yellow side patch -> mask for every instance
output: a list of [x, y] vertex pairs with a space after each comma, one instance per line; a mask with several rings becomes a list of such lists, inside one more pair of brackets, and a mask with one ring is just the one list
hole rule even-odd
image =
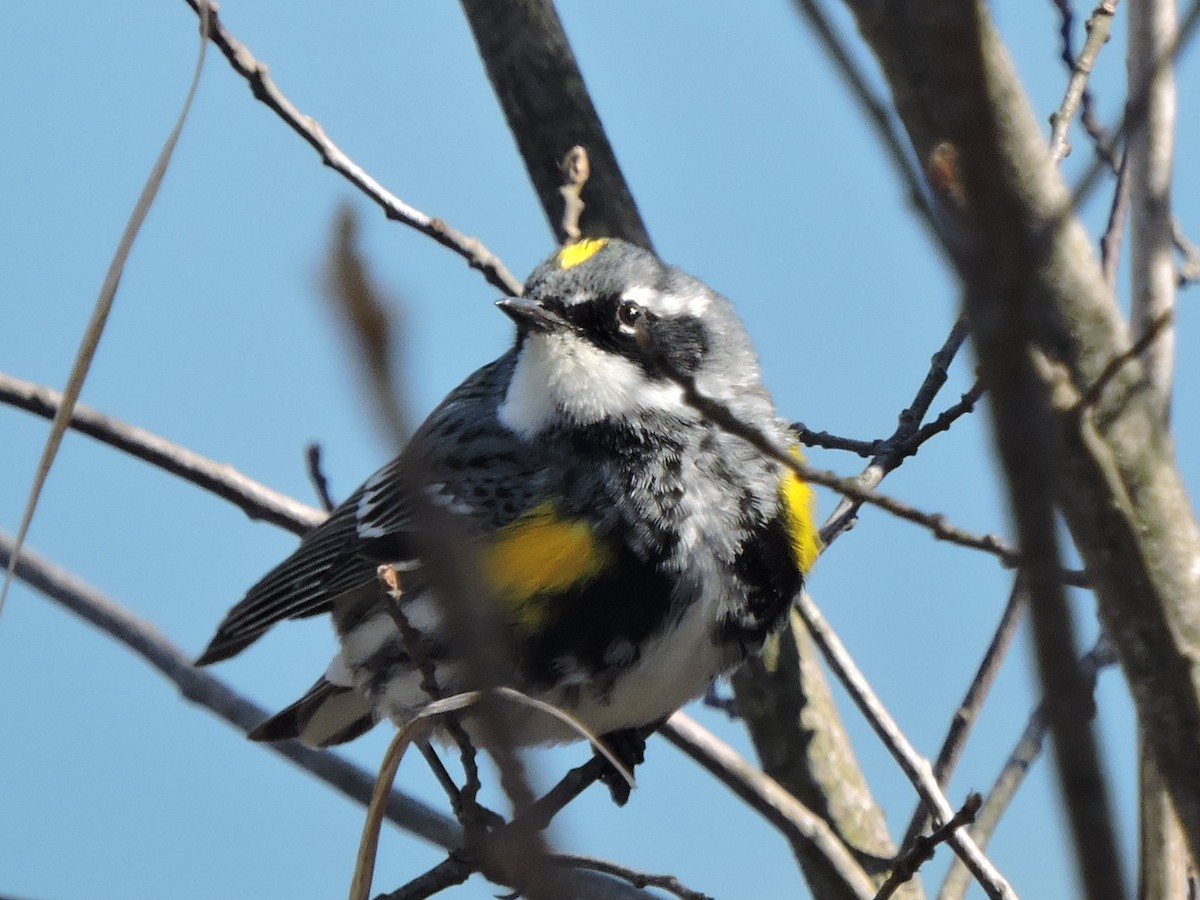
[[558, 263], [561, 269], [566, 270], [581, 264], [591, 258], [609, 242], [607, 238], [586, 239], [568, 245], [562, 248], [557, 257]]
[[[820, 553], [822, 546], [816, 521], [816, 506], [814, 493], [809, 485], [798, 477], [795, 472], [788, 470], [781, 487], [781, 494], [785, 509], [794, 554], [801, 571], [807, 573], [812, 567]], [[792, 447], [789, 453], [799, 461], [805, 461], [799, 447]]]
[[531, 629], [538, 627], [554, 615], [553, 595], [594, 579], [612, 562], [612, 550], [598, 538], [587, 521], [562, 518], [552, 503], [544, 503], [499, 531], [492, 542], [483, 548], [482, 560], [485, 576], [496, 597], [508, 610], [517, 623]]

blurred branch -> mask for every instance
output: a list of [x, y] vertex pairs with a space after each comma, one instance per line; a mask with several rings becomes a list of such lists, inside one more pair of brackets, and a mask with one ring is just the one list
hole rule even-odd
[[[961, 158], [968, 204], [957, 209], [964, 254], [956, 261], [967, 285], [994, 284], [995, 305], [988, 304], [988, 326], [1009, 320], [1008, 307], [1017, 303], [1028, 312], [1021, 326], [1035, 343], [1021, 347], [1017, 356], [989, 359], [988, 390], [1008, 378], [1027, 377], [1038, 349], [1051, 363], [1035, 374], [1041, 382], [1037, 404], [1054, 440], [1052, 488], [1094, 584], [1105, 625], [1118, 649], [1139, 713], [1194, 852], [1200, 843], [1200, 687], [1200, 554], [1200, 533], [1166, 435], [1151, 400], [1153, 393], [1137, 360], [1130, 360], [1110, 379], [1093, 408], [1076, 404], [1101, 372], [1132, 343], [1112, 301], [1082, 225], [1070, 214], [1074, 204], [1050, 161], [1044, 138], [1001, 43], [980, 9], [938, 0], [872, 3], [849, 0], [863, 33], [880, 59], [920, 159], [934, 158], [937, 148], [948, 147]], [[1120, 889], [1099, 884], [1112, 870], [1111, 860], [1089, 865], [1086, 878], [1100, 892]], [[1030, 434], [1029, 407], [1024, 407], [1016, 434]], [[982, 315], [984, 295], [976, 293], [971, 303]], [[1014, 427], [1005, 413], [998, 430]]]
[[[206, 670], [193, 667], [190, 656], [174, 644], [153, 625], [128, 611], [87, 583], [29, 549], [24, 550], [16, 566], [17, 578], [82, 618], [141, 657], [177, 686], [185, 699], [207, 709], [245, 734], [269, 716], [268, 712], [237, 693]], [[370, 800], [374, 779], [372, 775], [331, 752], [312, 750], [295, 741], [257, 745], [288, 759], [302, 769], [359, 803], [365, 804]], [[392, 791], [386, 814], [389, 821], [429, 842], [447, 849], [458, 845], [462, 834], [454, 822], [412, 797]], [[11, 557], [12, 536], [0, 531], [0, 561], [6, 564]]]
[[[1033, 360], [1035, 344], [1033, 321], [1040, 311], [1031, 289], [1032, 274], [1039, 267], [1041, 248], [1013, 227], [1027, 215], [1004, 182], [1012, 163], [999, 148], [1001, 126], [995, 120], [1015, 114], [1005, 87], [989, 83], [989, 68], [1004, 69], [1004, 49], [979, 10], [960, 6], [952, 14], [940, 0], [916, 15], [937, 10], [944, 18], [920, 38], [942, 49], [938, 64], [925, 71], [927, 89], [964, 98], [960, 107], [938, 117], [942, 142], [954, 149], [961, 172], [961, 197], [947, 195], [948, 212], [963, 224], [964, 245], [959, 267], [966, 287], [965, 304], [983, 381], [989, 389], [995, 441], [1008, 488], [1009, 501], [1022, 555], [1038, 669], [1046, 698], [1046, 711], [1054, 741], [1058, 778], [1074, 845], [1076, 867], [1089, 899], [1124, 897], [1124, 883], [1103, 764], [1091, 725], [1092, 697], [1075, 657], [1076, 629], [1065, 589], [1056, 575], [1061, 563], [1054, 496], [1058, 493], [1057, 446], [1051, 409]], [[1040, 158], [1053, 165], [1038, 134]]]
[[[211, 11], [210, 38], [237, 73], [246, 80], [254, 96], [272, 110], [319, 154], [323, 163], [340, 174], [382, 209], [388, 218], [412, 227], [462, 257], [471, 267], [480, 271], [489, 283], [508, 294], [519, 297], [523, 285], [507, 270], [502, 261], [477, 239], [456, 230], [441, 219], [432, 217], [408, 204], [387, 190], [356, 163], [330, 139], [316, 120], [300, 111], [275, 84], [266, 65], [258, 60], [249, 49], [226, 28], [215, 8]], [[198, 13], [201, 0], [185, 0]]]
[[577, 223], [583, 237], [619, 237], [649, 249], [652, 244], [585, 84], [555, 8], [550, 0], [511, 0], [505, 4], [489, 0], [462, 0], [462, 6], [488, 75], [548, 221], [559, 244], [570, 238], [564, 229], [559, 161], [571, 146], [585, 147], [590, 159], [587, 205]]
[[[1129, 38], [1127, 54], [1127, 76], [1131, 97], [1141, 101], [1141, 115], [1130, 120], [1122, 171], [1128, 182], [1130, 221], [1131, 322], [1135, 338], [1154, 336], [1140, 353], [1164, 430], [1169, 431], [1174, 377], [1176, 336], [1173, 321], [1178, 281], [1175, 259], [1175, 225], [1171, 198], [1175, 150], [1176, 94], [1173, 65], [1168, 61], [1177, 38], [1177, 10], [1175, 0], [1132, 0], [1129, 7]], [[1189, 855], [1169, 794], [1145, 735], [1139, 735], [1138, 748], [1139, 805], [1138, 900], [1165, 900], [1183, 895], [1187, 891]]]
[[343, 204], [337, 212], [323, 276], [323, 292], [335, 312], [335, 317], [354, 352], [348, 354], [364, 388], [368, 400], [388, 439], [397, 452], [406, 444], [410, 434], [401, 369], [395, 364], [398, 356], [395, 324], [400, 304], [385, 294], [360, 251], [357, 216], [352, 205]]
[[[1171, 55], [1177, 36], [1176, 0], [1134, 0], [1129, 6], [1130, 32], [1127, 61], [1131, 97], [1125, 153], [1131, 199], [1130, 220], [1131, 318], [1135, 338], [1147, 331], [1153, 322], [1173, 314], [1177, 282], [1174, 254], [1174, 223], [1171, 206], [1175, 135], [1176, 93]], [[1171, 327], [1143, 352], [1142, 359], [1148, 378], [1158, 393], [1158, 404], [1164, 423], [1168, 423], [1174, 373], [1175, 333]], [[1131, 114], [1136, 100], [1140, 115]]]
[[[434, 586], [446, 636], [450, 637], [460, 684], [481, 693], [470, 714], [476, 735], [496, 764], [501, 787], [517, 813], [533, 804], [535, 797], [518, 752], [510, 712], [492, 689], [504, 687], [513, 668], [490, 593], [480, 581], [475, 544], [466, 537], [456, 516], [431, 501], [425, 488], [428, 480], [415, 456], [413, 466], [398, 470], [406, 503], [412, 512], [412, 529], [424, 579]], [[393, 366], [393, 304], [387, 303], [358, 247], [354, 213], [348, 207], [339, 214], [327, 264], [326, 291], [340, 311], [342, 321], [359, 352], [354, 355], [372, 405], [398, 449], [409, 439], [404, 394]], [[567, 889], [549, 860], [549, 845], [543, 831], [511, 826], [489, 832], [474, 796], [479, 786], [474, 743], [452, 711], [442, 723], [459, 746], [468, 782], [458, 797], [466, 837], [461, 852], [470, 855], [487, 877], [513, 887], [530, 900], [554, 900]], [[369, 810], [351, 896], [364, 899], [369, 891], [377, 845], [377, 812]], [[379, 570], [392, 600], [390, 610], [409, 653], [419, 651], [420, 639], [403, 613], [404, 588], [399, 573], [387, 566]], [[431, 661], [418, 652], [422, 688], [433, 706], [443, 698]], [[402, 728], [380, 771], [380, 780], [394, 778], [396, 757], [412, 721]]]
[[[796, 607], [826, 660], [866, 719], [912, 784], [939, 826], [952, 821], [955, 812], [936, 782], [928, 762], [917, 753], [871, 688], [843, 645], [806, 592], [796, 602]], [[1016, 898], [1013, 889], [975, 843], [964, 827], [952, 829], [947, 840], [990, 898]]]

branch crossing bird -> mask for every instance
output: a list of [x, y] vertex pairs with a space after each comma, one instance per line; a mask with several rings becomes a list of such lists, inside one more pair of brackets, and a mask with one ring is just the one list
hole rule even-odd
[[[429, 700], [422, 664], [445, 695], [472, 688], [466, 649], [456, 645], [430, 559], [431, 536], [423, 532], [424, 511], [453, 528], [471, 563], [466, 582], [479, 585], [507, 664], [502, 682], [568, 712], [599, 735], [622, 734], [658, 723], [757, 650], [782, 623], [820, 549], [811, 490], [793, 471], [712, 422], [688, 402], [685, 383], [798, 456], [800, 452], [762, 382], [759, 363], [746, 329], [728, 299], [643, 249], [612, 238], [570, 243], [532, 272], [522, 297], [498, 301], [518, 327], [513, 348], [469, 377], [430, 414], [400, 456], [375, 473], [231, 609], [197, 664], [206, 665], [234, 656], [281, 621], [330, 613], [342, 649], [304, 697], [263, 724], [251, 737], [327, 746], [355, 738], [384, 717], [405, 725]], [[558, 742], [579, 736], [559, 720], [532, 708], [512, 707], [513, 732], [520, 743]], [[377, 578], [380, 565], [391, 565], [403, 589], [397, 602]]]

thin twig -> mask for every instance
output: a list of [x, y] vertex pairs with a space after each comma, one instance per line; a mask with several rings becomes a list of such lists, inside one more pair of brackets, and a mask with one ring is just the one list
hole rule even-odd
[[[1175, 39], [1165, 53], [1156, 60], [1154, 69], [1159, 70], [1171, 66], [1182, 49], [1189, 44], [1196, 28], [1200, 26], [1200, 0], [1193, 0], [1180, 20]], [[1079, 179], [1071, 192], [1071, 200], [1062, 211], [1062, 217], [1070, 216], [1074, 210], [1081, 208], [1086, 200], [1099, 183], [1104, 172], [1112, 170], [1114, 164], [1112, 158], [1097, 157]], [[1129, 98], [1124, 115], [1112, 134], [1111, 141], [1114, 145], [1145, 120], [1148, 101], [1148, 94], [1144, 86], [1141, 90], [1135, 89]]]
[[563, 208], [561, 230], [569, 241], [578, 241], [582, 235], [580, 220], [585, 207], [582, 197], [582, 193], [590, 174], [590, 160], [584, 147], [577, 145], [570, 149], [560, 162], [560, 170], [563, 176], [563, 182], [559, 189], [563, 202]]
[[[871, 726], [909, 779], [926, 805], [933, 810], [938, 825], [951, 821], [955, 812], [938, 786], [929, 763], [917, 753], [871, 688], [834, 632], [806, 592], [796, 600], [796, 606], [829, 664]], [[963, 827], [953, 829], [947, 840], [991, 899], [1016, 897], [1010, 885], [986, 857]]]
[[1080, 55], [1072, 60], [1070, 33], [1072, 17], [1069, 4], [1064, 0], [1059, 0], [1058, 6], [1062, 12], [1063, 58], [1071, 69], [1071, 75], [1061, 107], [1051, 116], [1052, 132], [1050, 142], [1051, 158], [1056, 164], [1070, 153], [1068, 138], [1071, 123], [1082, 100], [1090, 103], [1090, 96], [1087, 91], [1087, 83], [1100, 51], [1110, 38], [1112, 23], [1116, 10], [1116, 0], [1101, 0], [1086, 24], [1088, 36]]
[[1177, 218], [1173, 220], [1173, 236], [1176, 249], [1183, 258], [1180, 264], [1179, 275], [1179, 286], [1183, 287], [1190, 283], [1200, 282], [1200, 246], [1189, 239], [1184, 230], [1181, 222]]
[[[1016, 634], [1027, 604], [1022, 577], [1018, 573], [1004, 610], [974, 677], [955, 715], [935, 761], [933, 771], [939, 787], [945, 791], [989, 692]], [[923, 803], [918, 803], [901, 845], [902, 852], [913, 845], [928, 823], [928, 813]]]
[[547, 220], [559, 243], [563, 242], [560, 187], [563, 181], [557, 163], [571, 145], [586, 146], [590, 160], [589, 200], [578, 224], [583, 234], [590, 237], [617, 237], [651, 250], [651, 241], [592, 99], [554, 3], [549, 0], [498, 3], [493, 0], [459, 0], [473, 35], [480, 57]]
[[[254, 96], [272, 110], [319, 154], [323, 163], [340, 174], [383, 209], [387, 218], [403, 223], [428, 236], [459, 255], [473, 268], [479, 270], [490, 284], [510, 295], [520, 295], [523, 285], [510, 273], [501, 260], [476, 238], [468, 236], [448, 225], [444, 220], [430, 216], [410, 205], [386, 189], [331, 140], [317, 121], [299, 110], [274, 83], [265, 64], [259, 61], [246, 46], [227, 29], [214, 9], [211, 14], [210, 38], [237, 73], [247, 81]], [[187, 0], [188, 5], [199, 13], [201, 0]]]
[[[981, 848], [986, 848], [1002, 818], [1024, 781], [1025, 777], [1040, 755], [1049, 726], [1043, 701], [1033, 712], [976, 817], [971, 833]], [[1090, 688], [1094, 692], [1100, 671], [1116, 664], [1115, 652], [1108, 640], [1102, 636], [1095, 646], [1081, 658], [1080, 665]], [[948, 872], [939, 895], [939, 900], [960, 900], [965, 896], [971, 876], [960, 860], [955, 860]]]
[[[325, 519], [325, 513], [254, 481], [230, 466], [213, 461], [147, 430], [108, 416], [84, 404], [76, 404], [70, 420], [70, 427], [231, 502], [251, 518], [268, 522], [298, 535], [302, 535]], [[18, 408], [45, 418], [53, 418], [62, 403], [62, 395], [53, 389], [0, 373], [0, 403]]]
[[[683, 388], [685, 402], [718, 427], [745, 440], [767, 457], [789, 468], [804, 481], [833, 489], [853, 501], [878, 507], [897, 517], [925, 527], [938, 539], [995, 555], [1009, 568], [1020, 566], [1020, 553], [995, 534], [976, 534], [953, 524], [942, 514], [924, 512], [906, 503], [863, 486], [866, 476], [846, 478], [829, 471], [818, 470], [798, 460], [761, 429], [739, 419], [723, 404], [699, 392], [692, 377], [665, 366], [666, 374]], [[1062, 570], [1059, 577], [1064, 584], [1085, 584], [1086, 580], [1081, 573]], [[826, 536], [832, 526], [828, 523], [822, 530], [822, 540], [828, 543]]]
[[913, 878], [921, 866], [931, 858], [938, 845], [947, 841], [952, 833], [958, 828], [972, 824], [982, 802], [981, 794], [970, 793], [963, 805], [950, 820], [929, 835], [918, 835], [912, 842], [912, 846], [898, 858], [888, 877], [881, 886], [874, 900], [887, 900], [895, 894], [899, 887]]
[[[863, 488], [874, 488], [906, 458], [916, 452], [915, 448], [905, 451], [917, 434], [924, 418], [937, 394], [948, 378], [949, 367], [966, 338], [966, 324], [960, 319], [955, 322], [942, 345], [932, 356], [929, 370], [918, 389], [911, 404], [900, 413], [897, 427], [892, 436], [875, 448], [873, 458], [856, 480]], [[822, 527], [822, 538], [826, 548], [852, 525], [862, 504], [860, 500], [847, 496], [838, 505]]]
[[801, 422], [792, 422], [791, 430], [799, 442], [806, 447], [815, 447], [826, 449], [850, 452], [864, 458], [868, 458], [880, 452], [882, 442], [877, 440], [871, 441], [855, 439], [832, 434], [827, 431], [814, 432]]
[[[473, 829], [481, 827], [484, 820], [476, 799], [481, 786], [477, 760], [477, 751], [457, 716], [450, 712], [443, 718], [443, 725], [458, 748], [466, 780], [461, 790], [453, 784], [436, 754], [422, 740], [421, 751], [446, 791], [456, 816], [471, 838]], [[420, 689], [431, 700], [439, 700], [445, 695], [437, 680], [435, 666], [425, 653], [421, 633], [411, 625], [404, 610], [402, 586], [400, 576], [394, 567], [385, 565], [379, 568], [379, 579], [392, 602], [388, 604], [387, 611], [400, 633], [404, 650], [415, 665], [420, 676]], [[442, 772], [447, 777], [442, 781]]]
[[911, 449], [914, 454], [917, 448], [937, 434], [947, 431], [955, 421], [964, 415], [972, 413], [985, 392], [982, 382], [977, 380], [968, 390], [961, 395], [960, 400], [948, 407], [933, 420], [923, 425], [902, 449], [906, 451]]

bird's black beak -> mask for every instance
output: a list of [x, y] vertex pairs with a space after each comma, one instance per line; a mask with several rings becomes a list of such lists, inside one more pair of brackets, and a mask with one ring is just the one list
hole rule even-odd
[[544, 332], [560, 329], [567, 324], [562, 317], [539, 302], [525, 298], [509, 297], [497, 301], [496, 305], [514, 321], [518, 326]]

